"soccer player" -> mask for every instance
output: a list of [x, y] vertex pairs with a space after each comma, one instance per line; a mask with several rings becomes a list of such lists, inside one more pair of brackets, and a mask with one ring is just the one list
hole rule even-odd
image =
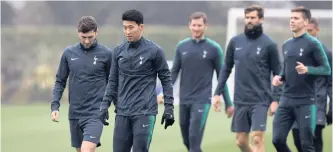
[[123, 27], [123, 31], [126, 37], [127, 41], [119, 45], [114, 49], [111, 70], [109, 80], [101, 106], [101, 113], [100, 118], [103, 123], [107, 123], [108, 115], [108, 109], [111, 103], [114, 102], [116, 110], [114, 133], [113, 140], [113, 152], [130, 152], [133, 145], [133, 152], [147, 152], [151, 143], [156, 116], [158, 112], [157, 96], [155, 91], [157, 76], [160, 80], [163, 87], [165, 109], [162, 118], [162, 125], [165, 121], [165, 129], [174, 123], [173, 89], [171, 81], [170, 72], [163, 50], [158, 45], [142, 36], [144, 28], [144, 19], [142, 13], [136, 10], [128, 10], [122, 14]]
[[56, 75], [56, 79], [53, 91], [53, 99], [51, 105], [52, 114], [51, 112], [52, 121], [59, 122], [59, 114], [60, 100], [66, 86], [67, 78], [69, 77], [69, 117], [71, 141], [71, 145], [76, 148], [77, 152], [95, 152], [96, 147], [100, 146], [100, 139], [103, 127], [103, 125], [99, 118], [100, 105], [103, 97], [110, 70], [112, 58], [112, 54], [111, 50], [97, 42], [96, 38], [98, 31], [97, 23], [93, 17], [89, 16], [83, 16], [78, 23], [77, 30], [80, 43], [67, 47], [63, 53], [61, 58], [59, 67]]
[[[171, 71], [172, 83], [175, 83], [181, 69], [180, 92], [179, 121], [184, 144], [189, 152], [201, 152], [201, 144], [206, 122], [211, 104], [212, 88], [212, 81], [214, 70], [219, 74], [223, 61], [223, 53], [219, 44], [204, 35], [204, 33], [207, 28], [207, 17], [205, 13], [201, 12], [195, 12], [190, 16], [189, 27], [192, 34], [192, 38], [187, 38], [181, 41], [177, 44], [175, 54], [173, 66]], [[230, 112], [232, 108], [229, 95], [227, 90], [224, 90], [224, 94], [227, 104], [227, 108]]]
[[[323, 144], [323, 142], [322, 131], [326, 124], [326, 122], [330, 122], [330, 120], [326, 119], [326, 115], [333, 115], [330, 107], [330, 111], [326, 114], [327, 106], [327, 96], [331, 97], [330, 98], [330, 104], [332, 101], [331, 96], [332, 98], [332, 92], [327, 89], [333, 90], [332, 89], [332, 77], [331, 75], [327, 76], [321, 76], [317, 77], [316, 84], [316, 104], [317, 108], [316, 119], [316, 126], [313, 139], [314, 143], [315, 151], [318, 152], [322, 152]], [[320, 30], [318, 25], [318, 21], [314, 18], [311, 18], [308, 25], [307, 26], [307, 31], [311, 36], [316, 37]], [[299, 129], [297, 123], [294, 123], [292, 131], [293, 136], [295, 145], [297, 148], [299, 152], [303, 152], [301, 145], [301, 142]], [[330, 68], [332, 65], [332, 53], [327, 47], [323, 45], [326, 55], [330, 64]]]
[[[236, 143], [242, 152], [264, 152], [264, 133], [266, 129], [267, 112], [274, 113], [278, 103], [276, 99], [273, 99], [273, 95], [271, 81], [271, 75], [277, 75], [280, 70], [280, 61], [276, 44], [270, 37], [263, 33], [262, 23], [264, 19], [264, 9], [258, 5], [251, 5], [244, 9], [245, 21], [245, 28], [244, 33], [237, 35], [231, 39], [227, 47], [225, 62], [218, 80], [218, 85], [215, 92], [215, 101], [218, 101], [221, 93], [231, 72], [234, 65], [235, 65], [235, 85], [234, 102], [235, 112], [232, 121], [232, 132], [236, 132]], [[249, 133], [251, 132], [253, 147], [249, 145]]]
[[303, 152], [315, 152], [313, 144], [313, 136], [316, 124], [316, 107], [315, 103], [316, 97], [316, 88], [315, 86], [317, 77], [321, 75], [330, 75], [331, 71], [323, 46], [315, 37], [310, 36], [307, 32], [307, 26], [311, 17], [311, 13], [309, 9], [302, 7], [297, 7], [291, 10], [290, 25], [290, 29], [293, 33], [293, 37], [288, 40], [283, 44], [282, 48], [284, 55], [284, 65], [280, 75], [275, 76], [272, 81], [273, 86], [278, 86], [284, 84], [283, 92], [281, 97], [280, 102], [273, 121], [273, 144], [278, 152], [291, 152], [286, 143], [286, 139], [294, 121], [298, 122], [299, 128], [299, 136], [301, 140], [301, 145]]

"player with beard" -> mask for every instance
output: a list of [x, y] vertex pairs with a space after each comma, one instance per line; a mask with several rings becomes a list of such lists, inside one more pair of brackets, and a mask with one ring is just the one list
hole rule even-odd
[[[278, 104], [277, 99], [273, 99], [271, 82], [271, 74], [278, 75], [280, 68], [280, 63], [277, 46], [275, 42], [263, 32], [262, 24], [264, 17], [264, 11], [262, 7], [258, 5], [251, 5], [244, 10], [246, 24], [244, 33], [236, 36], [231, 39], [227, 47], [225, 62], [218, 80], [218, 85], [215, 92], [214, 101], [215, 108], [219, 108], [220, 99], [219, 95], [222, 93], [233, 67], [235, 64], [235, 84], [234, 103], [235, 111], [232, 122], [232, 132], [236, 132], [236, 143], [242, 152], [264, 152], [264, 133], [266, 129], [267, 113], [270, 109], [270, 113], [274, 113]], [[249, 135], [250, 131], [253, 143], [253, 148], [249, 143]]]
[[[184, 144], [189, 152], [202, 152], [201, 145], [207, 118], [211, 104], [212, 90], [212, 79], [215, 70], [219, 74], [223, 61], [223, 52], [219, 44], [204, 35], [204, 33], [207, 28], [207, 17], [205, 13], [201, 12], [195, 12], [190, 17], [189, 26], [192, 36], [179, 42], [176, 48], [174, 61], [171, 73], [172, 83], [175, 83], [180, 70], [182, 71], [180, 77], [180, 92], [179, 121]], [[229, 117], [233, 114], [233, 108], [230, 99], [227, 87], [223, 89], [223, 96], [226, 102], [226, 111]]]

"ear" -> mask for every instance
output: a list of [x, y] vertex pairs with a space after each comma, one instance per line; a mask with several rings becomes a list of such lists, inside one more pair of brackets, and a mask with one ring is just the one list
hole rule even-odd
[[309, 19], [305, 19], [305, 22], [304, 22], [306, 26], [309, 24]]
[[99, 31], [98, 27], [95, 33], [97, 37], [97, 34], [98, 36]]
[[144, 24], [140, 24], [139, 26], [141, 30], [144, 30]]
[[260, 18], [259, 17], [259, 22], [262, 23], [264, 22], [264, 17]]

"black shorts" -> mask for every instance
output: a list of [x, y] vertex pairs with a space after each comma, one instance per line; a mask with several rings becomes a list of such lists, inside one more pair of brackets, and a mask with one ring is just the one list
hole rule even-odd
[[232, 132], [244, 132], [248, 133], [252, 131], [265, 131], [266, 129], [267, 116], [268, 106], [264, 105], [245, 105], [235, 104], [235, 112], [232, 121]]
[[99, 147], [101, 144], [100, 145], [100, 140], [103, 128], [103, 124], [102, 123], [99, 119], [95, 118], [87, 118], [83, 119], [69, 119], [70, 127], [71, 143], [72, 147], [79, 148], [81, 147], [82, 141], [88, 141], [94, 143]]

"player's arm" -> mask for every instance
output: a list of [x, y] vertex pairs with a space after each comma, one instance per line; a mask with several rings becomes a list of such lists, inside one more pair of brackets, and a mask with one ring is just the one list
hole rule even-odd
[[[218, 79], [220, 74], [220, 73], [223, 66], [224, 58], [223, 51], [221, 47], [219, 46], [221, 45], [216, 44], [215, 49], [216, 47], [217, 54], [214, 59], [214, 66], [217, 76]], [[225, 102], [225, 107], [226, 109], [231, 106], [232, 106], [231, 98], [230, 97], [229, 90], [227, 84], [225, 84], [225, 86], [222, 91], [222, 95]]]
[[179, 44], [178, 44], [175, 51], [175, 57], [174, 55], [173, 65], [171, 69], [171, 80], [173, 85], [175, 83], [178, 76], [179, 72], [181, 68], [181, 56], [180, 52], [178, 48], [179, 48]]
[[106, 78], [107, 82], [110, 74], [110, 73], [112, 61], [112, 50], [110, 49], [108, 49], [108, 53], [107, 56], [108, 54], [107, 58], [108, 56], [108, 61], [106, 67], [105, 71], [106, 69]]
[[267, 49], [268, 49], [268, 54], [269, 66], [271, 73], [272, 71], [273, 76], [278, 75], [280, 73], [281, 69], [281, 62], [280, 57], [278, 51], [277, 45], [275, 43], [271, 43], [273, 44], [269, 45]]
[[53, 90], [53, 99], [51, 103], [51, 112], [55, 111], [59, 111], [60, 103], [60, 101], [62, 97], [64, 90], [66, 87], [67, 79], [69, 75], [69, 71], [68, 62], [66, 56], [67, 53], [66, 49], [62, 55], [59, 66], [57, 71], [55, 83]]
[[319, 41], [315, 39], [311, 46], [312, 51], [313, 49], [314, 57], [315, 61], [320, 65], [316, 67], [312, 66], [307, 66], [307, 73], [313, 75], [329, 75], [331, 74], [331, 70], [327, 57], [325, 53], [325, 51], [322, 45]]
[[327, 56], [331, 69], [331, 75], [328, 76], [328, 84], [327, 93], [329, 97], [329, 111], [327, 112], [332, 113], [332, 101], [333, 103], [332, 98], [332, 52], [328, 50], [327, 52]]
[[[270, 71], [272, 72], [273, 76], [279, 75], [279, 74], [281, 70], [281, 62], [278, 50], [277, 44], [273, 43], [267, 47], [268, 51], [268, 58]], [[273, 96], [273, 101], [274, 101], [278, 102], [280, 98], [282, 91], [282, 87], [278, 86], [279, 87], [274, 87], [272, 88]]]
[[109, 108], [112, 102], [116, 105], [117, 94], [118, 82], [118, 70], [117, 53], [117, 49], [114, 49], [112, 57], [112, 60], [110, 72], [108, 79], [108, 82], [106, 87], [105, 92], [101, 105], [101, 110], [105, 110]]
[[234, 47], [233, 40], [231, 40], [228, 45], [227, 47], [226, 56], [224, 63], [218, 77], [218, 84], [215, 91], [214, 95], [221, 95], [225, 89], [227, 80], [228, 79], [234, 65]]
[[174, 99], [173, 94], [173, 90], [171, 78], [171, 74], [169, 69], [165, 55], [162, 49], [160, 47], [156, 52], [156, 56], [154, 62], [155, 62], [154, 65], [156, 66], [156, 70], [158, 75], [159, 80], [160, 79], [164, 96], [164, 100], [165, 112], [172, 112], [173, 115], [174, 104], [173, 106]]

